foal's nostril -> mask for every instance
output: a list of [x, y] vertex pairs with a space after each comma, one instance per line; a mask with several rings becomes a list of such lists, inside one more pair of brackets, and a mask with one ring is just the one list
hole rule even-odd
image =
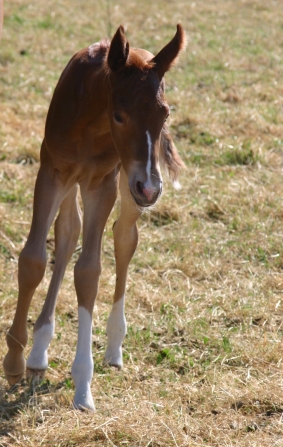
[[136, 190], [138, 194], [143, 195], [143, 190], [144, 186], [142, 182], [138, 181], [136, 184]]

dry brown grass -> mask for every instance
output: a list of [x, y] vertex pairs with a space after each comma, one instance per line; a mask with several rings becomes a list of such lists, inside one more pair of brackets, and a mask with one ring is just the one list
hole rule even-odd
[[[124, 344], [124, 370], [120, 372], [102, 366], [102, 360], [106, 342], [105, 327], [115, 280], [111, 227], [120, 206], [115, 208], [106, 227], [103, 250], [103, 270], [98, 301], [93, 320], [93, 353], [96, 367], [92, 387], [97, 409], [96, 414], [80, 413], [71, 410], [73, 387], [70, 372], [76, 343], [77, 319], [72, 269], [80, 249], [74, 254], [62, 287], [56, 315], [56, 336], [50, 348], [50, 366], [44, 383], [36, 389], [30, 389], [25, 382], [9, 391], [0, 368], [0, 446], [148, 446], [219, 446], [258, 447], [283, 446], [282, 332], [283, 254], [282, 238], [283, 100], [282, 74], [283, 44], [283, 12], [281, 2], [256, 0], [145, 2], [115, 3], [66, 0], [30, 3], [25, 0], [6, 1], [4, 28], [0, 49], [0, 317], [1, 336], [0, 357], [6, 355], [5, 333], [12, 321], [17, 293], [17, 258], [27, 236], [32, 209], [32, 196], [45, 117], [56, 80], [73, 52], [114, 31], [121, 22], [125, 25], [129, 39], [134, 45], [155, 51], [174, 34], [175, 23], [181, 21], [188, 33], [188, 47], [179, 64], [167, 77], [167, 96], [172, 108], [172, 133], [188, 168], [181, 181], [183, 188], [175, 192], [168, 182], [163, 197], [151, 212], [144, 214], [140, 222], [140, 245], [131, 265], [128, 285], [127, 314], [129, 332]], [[30, 334], [45, 295], [52, 268], [51, 263], [34, 299], [29, 315]], [[52, 231], [47, 246], [52, 260], [53, 242]]]

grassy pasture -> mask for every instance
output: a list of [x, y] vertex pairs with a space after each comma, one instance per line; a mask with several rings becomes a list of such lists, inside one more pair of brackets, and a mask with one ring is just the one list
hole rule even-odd
[[[106, 343], [105, 328], [115, 282], [111, 227], [119, 212], [119, 202], [113, 211], [105, 230], [100, 290], [93, 318], [93, 351], [95, 370], [92, 388], [97, 410], [95, 414], [79, 413], [72, 410], [73, 384], [70, 373], [76, 343], [77, 317], [72, 270], [80, 251], [80, 245], [74, 254], [61, 289], [56, 316], [56, 336], [49, 349], [50, 365], [44, 384], [32, 390], [25, 382], [9, 391], [0, 365], [0, 446], [139, 446], [143, 447], [250, 446], [258, 447], [283, 446], [282, 318], [283, 314], [283, 183], [282, 179], [283, 165], [283, 10], [281, 1], [246, 0], [176, 1], [121, 1], [57, 0], [30, 2], [26, 0], [11, 0], [5, 4], [4, 28], [0, 48], [0, 360], [6, 353], [5, 334], [12, 322], [17, 294], [17, 259], [28, 233], [32, 209], [33, 185], [38, 167], [39, 149], [50, 99], [60, 73], [74, 52], [114, 32], [118, 25], [124, 24], [130, 44], [156, 52], [174, 35], [176, 23], [181, 22], [188, 33], [188, 45], [177, 66], [167, 76], [167, 98], [171, 108], [171, 130], [187, 168], [181, 179], [182, 189], [175, 192], [167, 180], [164, 194], [157, 205], [140, 219], [140, 243], [130, 268], [127, 298], [128, 334], [124, 344], [124, 370], [119, 372], [103, 366], [102, 361]], [[27, 351], [31, 348], [32, 329], [42, 304], [52, 271], [54, 241], [52, 230], [47, 243], [49, 261], [45, 279], [38, 289], [29, 314], [30, 339]]]

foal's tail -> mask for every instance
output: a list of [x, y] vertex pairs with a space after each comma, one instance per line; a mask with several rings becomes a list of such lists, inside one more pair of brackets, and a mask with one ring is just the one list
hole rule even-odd
[[177, 181], [181, 171], [186, 169], [186, 166], [182, 160], [173, 141], [172, 137], [166, 125], [166, 123], [163, 127], [161, 137], [161, 144], [160, 159], [161, 165], [165, 170], [169, 177], [172, 181], [173, 185], [176, 189], [180, 189], [180, 183]]

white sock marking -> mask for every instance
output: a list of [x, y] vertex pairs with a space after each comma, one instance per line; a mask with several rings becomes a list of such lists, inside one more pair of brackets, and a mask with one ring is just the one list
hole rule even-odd
[[34, 340], [32, 349], [28, 358], [26, 366], [31, 369], [38, 370], [46, 370], [48, 367], [48, 357], [47, 350], [52, 339], [54, 335], [54, 330], [55, 326], [53, 321], [52, 323], [43, 325], [41, 328], [35, 331], [33, 336]]
[[123, 295], [121, 299], [114, 303], [107, 323], [107, 335], [108, 341], [107, 348], [104, 359], [105, 363], [116, 366], [122, 368], [123, 364], [122, 351], [122, 344], [125, 336], [127, 332], [127, 326], [125, 317], [124, 312], [124, 308], [125, 296]]
[[75, 359], [72, 366], [72, 376], [75, 383], [76, 390], [74, 400], [74, 406], [81, 409], [85, 408], [91, 410], [95, 409], [90, 387], [93, 374], [92, 342], [92, 318], [89, 312], [84, 307], [80, 306], [78, 309], [78, 320], [79, 322], [77, 347]]

